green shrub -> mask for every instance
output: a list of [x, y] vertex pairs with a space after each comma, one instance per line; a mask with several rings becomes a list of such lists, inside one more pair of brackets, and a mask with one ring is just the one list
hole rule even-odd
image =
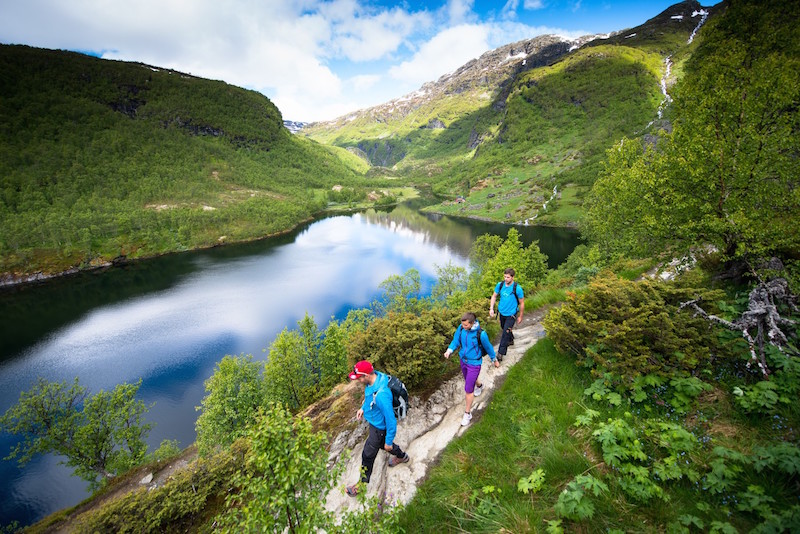
[[349, 359], [351, 364], [363, 359], [370, 360], [376, 369], [398, 376], [411, 389], [418, 389], [439, 382], [443, 373], [452, 372], [455, 364], [451, 361], [443, 359], [442, 355], [451, 339], [461, 312], [456, 310], [423, 311], [419, 316], [412, 313], [390, 313], [385, 317], [375, 319], [364, 332], [354, 334], [348, 346]]
[[252, 361], [252, 355], [232, 356], [226, 355], [217, 365], [213, 374], [205, 382], [206, 395], [196, 409], [202, 411], [196, 422], [197, 444], [200, 454], [207, 455], [220, 446], [227, 447], [243, 434], [247, 425], [259, 407], [265, 404], [265, 383], [261, 372], [262, 363]]
[[621, 386], [623, 390], [631, 389], [637, 377], [652, 375], [673, 379], [676, 372], [680, 376], [686, 376], [709, 365], [712, 357], [719, 349], [717, 340], [709, 323], [685, 313], [678, 313], [678, 303], [698, 293], [703, 294], [709, 299], [716, 297], [717, 293], [699, 289], [683, 289], [655, 281], [630, 282], [605, 273], [595, 278], [586, 292], [577, 295], [565, 305], [550, 312], [544, 323], [548, 334], [561, 352], [574, 354], [579, 364], [592, 368], [593, 375], [607, 379], [614, 386]]
[[259, 414], [246, 433], [251, 445], [245, 459], [245, 468], [235, 473], [231, 482], [238, 491], [231, 492], [226, 499], [227, 510], [216, 519], [224, 532], [313, 532], [317, 527], [322, 528], [332, 523], [332, 515], [324, 509], [324, 496], [337, 480], [342, 466], [330, 470], [327, 465], [326, 434], [312, 431], [310, 419], [293, 415], [280, 405], [273, 404]]
[[231, 477], [243, 467], [247, 444], [240, 440], [229, 449], [211, 457], [198, 459], [187, 468], [178, 470], [161, 486], [151, 490], [143, 488], [125, 495], [81, 516], [73, 531], [79, 532], [101, 532], [134, 533], [196, 531], [205, 521], [207, 514], [218, 505], [220, 496], [229, 486]]

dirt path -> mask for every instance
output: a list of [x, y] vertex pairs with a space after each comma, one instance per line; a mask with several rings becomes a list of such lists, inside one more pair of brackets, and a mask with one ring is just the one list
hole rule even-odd
[[[446, 382], [421, 406], [419, 399], [411, 398], [408, 418], [400, 422], [395, 440], [409, 455], [412, 461], [390, 469], [387, 464], [390, 455], [379, 452], [368, 489], [368, 495], [386, 494], [390, 500], [402, 504], [408, 503], [415, 494], [418, 484], [426, 477], [429, 467], [452, 439], [463, 434], [469, 427], [461, 427], [461, 420], [464, 409], [464, 381], [460, 374]], [[470, 425], [480, 424], [481, 414], [490, 402], [495, 389], [499, 387], [508, 371], [544, 333], [541, 321], [547, 310], [538, 310], [523, 317], [523, 322], [515, 328], [515, 344], [509, 348], [500, 368], [495, 369], [488, 358], [484, 359], [480, 377], [484, 387], [482, 396], [475, 397], [473, 405], [473, 419]], [[327, 496], [326, 508], [337, 513], [357, 507], [357, 501], [345, 494], [344, 489], [347, 484], [352, 484], [358, 480], [361, 463], [361, 454], [366, 436], [366, 424], [362, 424], [354, 431], [340, 434], [331, 446], [331, 460], [342, 456], [346, 448], [353, 450], [340, 481]]]

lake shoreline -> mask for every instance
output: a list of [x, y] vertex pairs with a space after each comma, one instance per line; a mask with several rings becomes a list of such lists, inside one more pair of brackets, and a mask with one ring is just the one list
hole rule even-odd
[[[171, 255], [212, 249], [230, 245], [238, 245], [256, 242], [288, 234], [296, 230], [303, 225], [311, 223], [318, 220], [319, 216], [329, 214], [348, 214], [376, 207], [374, 206], [352, 207], [326, 209], [310, 217], [299, 221], [287, 229], [258, 237], [240, 240], [226, 240], [209, 245], [183, 250], [177, 250], [132, 258], [123, 256], [93, 264], [72, 267], [63, 271], [48, 273], [41, 271], [23, 274], [0, 273], [0, 295], [5, 291], [23, 287], [46, 283], [50, 281], [84, 273], [101, 272], [114, 268], [133, 264], [142, 261], [146, 261]], [[577, 225], [548, 225], [542, 224], [526, 225], [495, 220], [490, 218], [472, 215], [460, 215], [445, 213], [433, 210], [422, 209], [421, 212], [436, 215], [518, 227], [563, 228], [573, 230], [577, 229]], [[393, 207], [398, 204], [394, 204], [385, 207]]]

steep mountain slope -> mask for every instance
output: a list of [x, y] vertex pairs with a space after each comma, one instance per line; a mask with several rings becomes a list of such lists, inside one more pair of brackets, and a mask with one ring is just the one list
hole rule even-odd
[[441, 212], [521, 223], [572, 225], [581, 218], [581, 197], [594, 180], [606, 151], [623, 136], [644, 135], [666, 124], [658, 120], [666, 89], [680, 73], [680, 66], [694, 46], [692, 37], [707, 12], [695, 0], [678, 3], [640, 26], [608, 36], [588, 36], [574, 43], [550, 35], [509, 45], [490, 52], [404, 98], [324, 124], [313, 125], [304, 132], [313, 139], [361, 151], [373, 165], [385, 166], [415, 182], [430, 182], [436, 192], [452, 200], [433, 209]]
[[139, 257], [258, 237], [288, 229], [326, 204], [325, 193], [333, 184], [356, 185], [360, 178], [327, 148], [289, 134], [276, 107], [263, 95], [226, 84], [141, 64], [102, 60], [76, 53], [3, 45], [0, 53], [0, 275], [24, 275], [40, 271], [57, 272], [73, 267], [106, 262], [120, 256]]
[[417, 91], [381, 105], [366, 109], [328, 122], [309, 125], [301, 132], [307, 136], [326, 143], [357, 148], [376, 166], [390, 167], [406, 158], [412, 159], [427, 143], [434, 142], [444, 129], [452, 136], [453, 129], [458, 127], [458, 120], [496, 101], [500, 92], [508, 90], [510, 82], [522, 68], [546, 64], [566, 54], [572, 44], [558, 37], [549, 35], [507, 45], [484, 54], [479, 58], [469, 62], [454, 72], [444, 75], [434, 82], [426, 83]]

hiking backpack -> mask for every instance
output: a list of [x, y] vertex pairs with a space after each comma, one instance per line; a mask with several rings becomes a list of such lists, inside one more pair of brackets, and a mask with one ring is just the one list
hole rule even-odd
[[478, 344], [478, 350], [481, 358], [482, 358], [487, 355], [487, 351], [486, 350], [482, 343], [481, 338], [482, 330], [480, 326], [478, 326], [477, 331], [477, 335], [476, 339]]
[[407, 389], [403, 382], [398, 378], [392, 375], [388, 375], [388, 380], [387, 384], [392, 393], [393, 408], [398, 419], [403, 419], [407, 416], [408, 401], [409, 397]]
[[[390, 389], [392, 396], [392, 403], [395, 414], [398, 420], [404, 419], [407, 415], [408, 403], [409, 397], [407, 389], [403, 382], [398, 378], [387, 373], [387, 382], [386, 386]], [[374, 405], [376, 397], [381, 388], [373, 393], [373, 398], [372, 405]]]

